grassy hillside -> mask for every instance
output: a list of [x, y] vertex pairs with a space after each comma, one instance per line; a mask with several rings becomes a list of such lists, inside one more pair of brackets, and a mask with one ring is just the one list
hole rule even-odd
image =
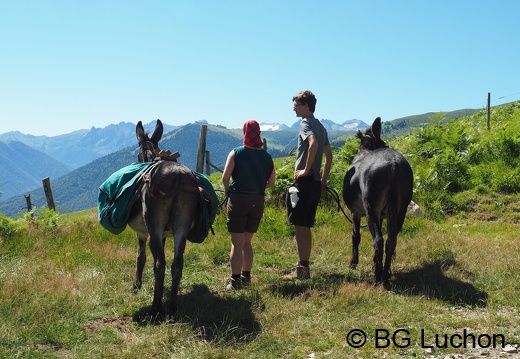
[[382, 135], [386, 138], [395, 138], [406, 134], [410, 132], [410, 130], [427, 125], [437, 118], [441, 118], [441, 123], [446, 123], [452, 120], [470, 116], [481, 111], [474, 109], [462, 109], [464, 110], [459, 110], [442, 113], [434, 113], [434, 112], [418, 115], [414, 115], [401, 118], [387, 122], [385, 124]]
[[452, 215], [469, 216], [476, 216], [481, 219], [497, 220], [505, 216], [516, 223], [520, 221], [518, 194], [520, 190], [520, 101], [506, 106], [492, 108], [490, 130], [486, 126], [486, 114], [482, 112], [444, 124], [441, 117], [429, 125], [393, 142], [394, 146], [407, 155], [415, 174], [415, 188], [414, 199], [425, 207], [431, 218], [439, 218]]
[[[188, 244], [179, 300], [180, 318], [177, 322], [149, 323], [143, 314], [150, 308], [153, 292], [153, 275], [151, 258], [146, 266], [143, 289], [137, 294], [131, 293], [136, 247], [135, 234], [128, 229], [119, 236], [112, 235], [98, 225], [94, 210], [70, 215], [56, 215], [43, 210], [36, 218], [13, 220], [2, 218], [0, 250], [0, 358], [145, 358], [309, 358], [426, 357], [433, 346], [436, 355], [465, 352], [496, 354], [500, 349], [477, 350], [469, 343], [466, 348], [439, 348], [435, 341], [437, 336], [454, 336], [466, 331], [478, 337], [502, 335], [507, 343], [520, 342], [519, 309], [520, 247], [517, 225], [507, 222], [489, 222], [450, 219], [439, 223], [423, 218], [408, 218], [399, 239], [390, 291], [374, 286], [372, 280], [372, 247], [367, 230], [363, 228], [360, 264], [357, 270], [349, 270], [350, 246], [350, 226], [333, 206], [325, 202], [319, 210], [312, 261], [312, 280], [287, 282], [281, 277], [297, 260], [292, 228], [286, 225], [283, 207], [268, 206], [262, 225], [254, 240], [255, 258], [252, 287], [236, 294], [224, 292], [224, 288], [229, 275], [228, 258], [230, 240], [225, 228], [225, 215], [219, 212], [215, 225], [216, 235], [211, 235], [201, 244]], [[358, 349], [349, 346], [345, 337], [354, 329], [360, 329], [368, 335], [366, 345]], [[375, 340], [376, 332], [383, 336], [384, 330], [397, 334], [395, 344]], [[172, 259], [172, 242], [167, 240], [167, 258]], [[170, 276], [167, 270], [167, 289]]]

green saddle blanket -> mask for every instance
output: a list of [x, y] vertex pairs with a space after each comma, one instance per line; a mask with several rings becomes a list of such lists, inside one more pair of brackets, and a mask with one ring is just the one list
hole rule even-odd
[[[130, 204], [139, 185], [142, 176], [150, 167], [154, 165], [154, 162], [147, 162], [143, 163], [137, 163], [124, 167], [110, 175], [99, 188], [98, 197], [98, 221], [104, 228], [114, 234], [119, 234], [125, 230], [130, 214]], [[200, 213], [196, 226], [190, 231], [187, 239], [191, 242], [200, 243], [208, 236], [210, 229], [214, 234], [212, 225], [216, 217], [219, 201], [213, 186], [207, 177], [201, 173], [193, 172], [198, 180], [200, 195], [199, 205]]]
[[201, 190], [200, 205], [201, 214], [196, 226], [191, 230], [188, 236], [188, 241], [195, 243], [201, 243], [208, 236], [210, 229], [214, 235], [212, 225], [215, 219], [219, 203], [218, 196], [217, 196], [212, 184], [206, 176], [197, 172], [193, 172], [198, 179], [199, 185]]
[[139, 185], [142, 174], [146, 172], [154, 163], [152, 162], [145, 162], [143, 163], [137, 163], [124, 167], [110, 175], [108, 179], [99, 187], [98, 198], [98, 221], [107, 230], [114, 234], [119, 234], [125, 230], [130, 214], [128, 207]]

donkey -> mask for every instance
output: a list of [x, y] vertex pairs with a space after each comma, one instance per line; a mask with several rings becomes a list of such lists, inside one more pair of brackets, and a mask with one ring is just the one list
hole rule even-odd
[[[169, 315], [174, 316], [177, 312], [177, 295], [183, 269], [183, 258], [188, 234], [194, 226], [200, 214], [199, 202], [200, 197], [197, 179], [191, 170], [184, 165], [175, 161], [158, 161], [145, 176], [137, 199], [132, 206], [130, 218], [128, 224], [138, 235], [138, 247], [136, 263], [136, 271], [133, 283], [134, 291], [140, 290], [142, 283], [142, 275], [146, 260], [146, 242], [149, 237], [149, 245], [154, 261], [154, 276], [155, 282], [151, 316], [156, 316], [161, 313], [166, 262], [164, 249], [166, 237], [174, 236], [174, 258], [171, 268], [172, 284], [169, 308]], [[136, 134], [139, 146], [138, 162], [151, 162], [155, 159], [159, 141], [163, 133], [163, 126], [161, 121], [157, 120], [155, 129], [150, 139], [144, 129], [140, 120], [136, 127]]]
[[[357, 137], [361, 140], [361, 144], [355, 157], [344, 178], [343, 187], [343, 198], [352, 215], [353, 230], [352, 235], [352, 257], [350, 263], [350, 268], [356, 268], [359, 259], [360, 227], [360, 218], [366, 216], [368, 227], [373, 238], [374, 253], [375, 279], [377, 283], [387, 282], [392, 275], [391, 270], [391, 264], [397, 241], [397, 236], [403, 225], [408, 205], [411, 201], [413, 189], [413, 172], [407, 160], [398, 152], [390, 148], [381, 138], [381, 120], [378, 116], [364, 134], [357, 130]], [[383, 218], [387, 218], [387, 239], [385, 247], [386, 256], [383, 267], [383, 245], [382, 226]]]

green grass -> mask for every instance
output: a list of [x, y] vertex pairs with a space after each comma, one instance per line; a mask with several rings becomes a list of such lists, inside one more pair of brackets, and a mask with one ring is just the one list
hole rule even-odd
[[[217, 215], [215, 230], [202, 244], [188, 244], [179, 297], [179, 320], [159, 323], [146, 322], [144, 314], [150, 307], [153, 294], [152, 260], [149, 251], [142, 290], [136, 294], [131, 291], [137, 242], [135, 235], [129, 228], [116, 237], [98, 225], [95, 210], [59, 216], [44, 210], [33, 219], [5, 220], [0, 245], [0, 357], [14, 358], [306, 358], [313, 354], [317, 358], [426, 357], [420, 334], [426, 332], [425, 343], [431, 345], [436, 335], [462, 333], [464, 329], [475, 334], [503, 334], [508, 343], [519, 343], [520, 327], [518, 323], [520, 296], [520, 243], [518, 239], [518, 226], [511, 221], [481, 221], [471, 217], [458, 216], [441, 222], [420, 218], [408, 218], [399, 237], [390, 288], [385, 289], [372, 283], [372, 241], [366, 229], [362, 231], [360, 263], [356, 270], [349, 269], [351, 226], [333, 205], [324, 205], [319, 210], [313, 234], [312, 280], [291, 282], [283, 279], [283, 273], [297, 261], [293, 228], [286, 225], [284, 208], [268, 206], [260, 229], [254, 239], [255, 257], [252, 288], [233, 294], [224, 290], [229, 273], [228, 259], [230, 244], [223, 212]], [[383, 349], [384, 340], [375, 341], [377, 329], [407, 334], [411, 344], [402, 348], [393, 344]], [[347, 334], [357, 327], [369, 335], [366, 345], [359, 349], [351, 348], [346, 341]], [[451, 348], [435, 348], [436, 353], [455, 353], [469, 350]], [[165, 301], [169, 292], [171, 278], [167, 269]], [[172, 244], [169, 238], [167, 257], [172, 260]], [[398, 336], [399, 343], [403, 346], [404, 338]]]

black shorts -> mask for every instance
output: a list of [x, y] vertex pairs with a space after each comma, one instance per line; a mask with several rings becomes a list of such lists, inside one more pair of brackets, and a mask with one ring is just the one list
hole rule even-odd
[[243, 232], [255, 233], [258, 229], [264, 210], [265, 199], [263, 195], [251, 193], [231, 193], [227, 203], [227, 228], [230, 233], [245, 233]]
[[310, 177], [301, 177], [292, 185], [298, 189], [298, 201], [296, 207], [292, 208], [290, 197], [290, 194], [286, 190], [286, 204], [288, 223], [290, 224], [308, 227], [314, 227], [316, 211], [321, 197], [321, 181], [317, 181]]

